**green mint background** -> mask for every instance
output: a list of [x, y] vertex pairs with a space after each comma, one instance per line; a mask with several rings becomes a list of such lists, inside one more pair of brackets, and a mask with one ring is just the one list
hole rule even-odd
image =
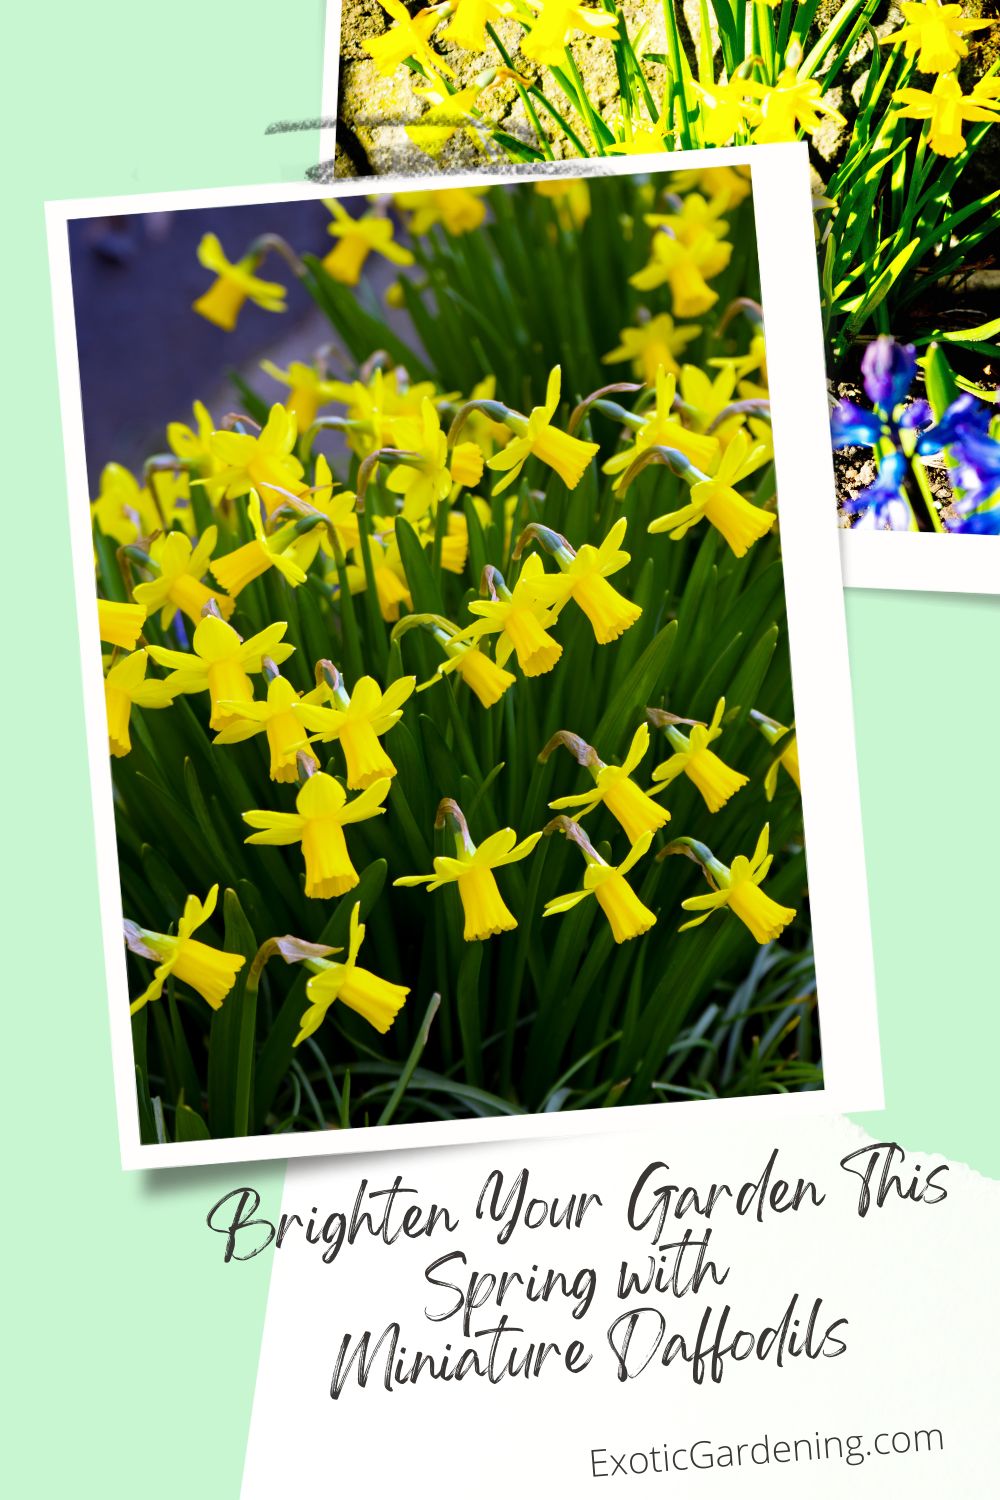
[[[11, 1494], [170, 1500], [181, 1494], [238, 1496], [271, 1257], [223, 1268], [219, 1241], [203, 1226], [206, 1209], [229, 1188], [251, 1181], [274, 1211], [283, 1185], [281, 1163], [123, 1175], [118, 1160], [43, 213], [45, 199], [297, 181], [319, 154], [316, 132], [265, 137], [269, 122], [319, 114], [325, 0], [245, 0], [239, 8], [178, 0], [161, 9], [118, 0], [87, 6], [62, 1], [14, 8], [5, 23], [11, 63], [4, 89], [3, 380], [5, 545], [2, 589], [4, 915], [3, 964], [5, 1274], [9, 1395], [23, 1396], [5, 1464]], [[869, 1131], [1000, 1176], [995, 1080], [1000, 1028], [996, 983], [1000, 738], [1000, 598], [852, 592], [847, 605], [888, 1110], [858, 1119]], [[848, 941], [861, 893], [843, 892], [843, 934]]]

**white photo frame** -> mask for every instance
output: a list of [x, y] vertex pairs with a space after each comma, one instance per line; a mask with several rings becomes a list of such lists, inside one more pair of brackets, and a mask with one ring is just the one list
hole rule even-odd
[[[572, 178], [671, 172], [740, 164], [751, 167], [768, 356], [793, 692], [801, 764], [812, 925], [821, 1008], [825, 1089], [787, 1096], [779, 1102], [788, 1115], [880, 1109], [883, 1099], [873, 965], [864, 858], [837, 528], [807, 147], [796, 143], [556, 164], [550, 175]], [[46, 207], [88, 753], [93, 803], [99, 892], [122, 1164], [126, 1169], [284, 1158], [487, 1141], [590, 1134], [644, 1128], [662, 1117], [662, 1104], [538, 1115], [377, 1126], [338, 1131], [148, 1145], [140, 1143], [118, 869], [96, 609], [82, 405], [68, 237], [68, 222], [79, 218], [362, 196], [373, 184], [355, 181], [331, 186], [279, 185], [53, 202]], [[740, 1100], [676, 1102], [672, 1112], [726, 1109], [733, 1119], [770, 1116], [775, 1101], [755, 1096]], [[528, 182], [541, 174], [536, 168], [497, 174], [455, 174], [442, 187]], [[426, 179], [380, 179], [379, 192], [426, 189]], [[850, 930], [844, 924], [843, 892], [851, 894]]]

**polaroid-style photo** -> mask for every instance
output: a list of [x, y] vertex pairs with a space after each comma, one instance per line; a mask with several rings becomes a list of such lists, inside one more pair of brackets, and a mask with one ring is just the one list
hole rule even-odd
[[760, 8], [747, 15], [729, 5], [559, 8], [539, 1], [485, 6], [469, 3], [408, 9], [397, 0], [345, 0], [328, 8], [319, 175], [333, 179], [500, 170], [505, 164], [696, 148], [753, 146], [802, 139], [809, 144], [836, 476], [835, 501], [846, 586], [1000, 593], [1000, 296], [996, 266], [999, 193], [991, 160], [1000, 113], [991, 24], [970, 7], [917, 4], [901, 16], [889, 0], [825, 11]]
[[806, 148], [795, 146], [620, 161], [496, 179], [388, 183], [375, 202], [358, 186], [218, 191], [48, 205], [50, 244], [121, 1151], [126, 1167], [235, 1160], [631, 1128], [672, 1109], [748, 1112], [779, 1093], [787, 1110], [879, 1108], [881, 1083]]

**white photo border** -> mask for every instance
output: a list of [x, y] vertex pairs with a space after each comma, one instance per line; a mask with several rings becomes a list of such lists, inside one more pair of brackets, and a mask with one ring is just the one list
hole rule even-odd
[[[559, 163], [543, 174], [533, 167], [500, 174], [454, 174], [440, 188], [513, 184], [545, 175], [573, 178], [672, 172], [740, 164], [751, 168], [771, 395], [795, 718], [803, 775], [802, 797], [825, 1083], [823, 1090], [781, 1096], [670, 1103], [692, 1124], [700, 1111], [726, 1109], [734, 1119], [879, 1110], [884, 1103], [842, 583], [836, 538], [833, 474], [807, 146], [795, 143]], [[122, 909], [98, 633], [82, 405], [67, 224], [79, 218], [364, 196], [376, 185], [366, 179], [329, 185], [289, 184], [50, 202], [46, 208], [55, 331], [101, 915], [122, 1165], [125, 1169], [247, 1161], [641, 1129], [662, 1118], [663, 1104], [498, 1118], [423, 1122], [324, 1132], [143, 1145], [140, 1141], [125, 955], [121, 934]], [[427, 179], [379, 179], [378, 193], [427, 189]]]
[[855, 529], [841, 530], [840, 542], [844, 586], [849, 588], [983, 594], [1000, 594], [1000, 539], [991, 536], [916, 532], [874, 531]]

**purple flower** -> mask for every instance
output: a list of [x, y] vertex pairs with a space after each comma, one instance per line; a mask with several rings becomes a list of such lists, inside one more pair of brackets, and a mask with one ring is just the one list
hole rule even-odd
[[862, 360], [862, 370], [865, 390], [873, 404], [889, 417], [907, 396], [916, 373], [916, 353], [913, 345], [899, 345], [891, 336], [880, 335], [867, 349]]
[[909, 530], [913, 514], [902, 490], [907, 469], [907, 461], [901, 453], [892, 453], [884, 458], [875, 481], [853, 499], [844, 502], [844, 510], [858, 514], [855, 526], [862, 529]]

